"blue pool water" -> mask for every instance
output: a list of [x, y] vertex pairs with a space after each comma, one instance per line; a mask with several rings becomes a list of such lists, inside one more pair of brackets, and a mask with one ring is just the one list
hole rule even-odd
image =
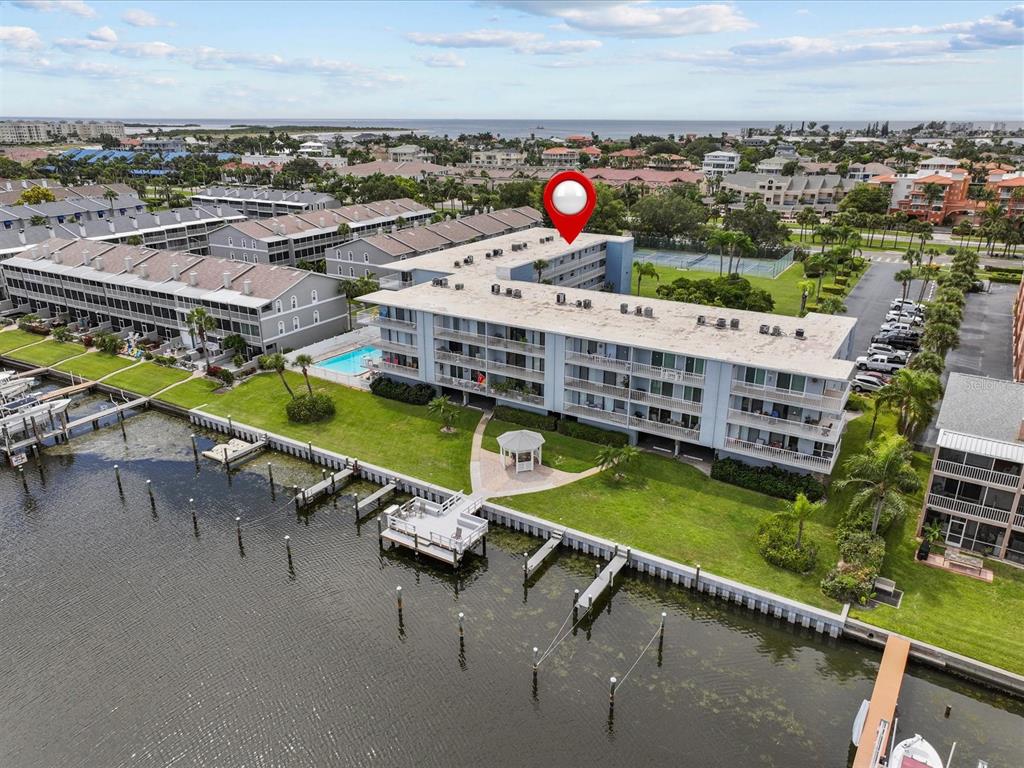
[[316, 366], [330, 370], [350, 375], [358, 375], [366, 370], [363, 366], [363, 361], [367, 356], [378, 362], [383, 358], [381, 352], [378, 348], [371, 346], [364, 346], [316, 363]]

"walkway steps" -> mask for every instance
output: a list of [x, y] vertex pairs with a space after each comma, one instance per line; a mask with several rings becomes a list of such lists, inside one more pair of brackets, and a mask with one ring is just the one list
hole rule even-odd
[[357, 502], [357, 516], [361, 517], [364, 513], [376, 509], [383, 501], [397, 490], [397, 486], [393, 481], [384, 486], [365, 498]]
[[910, 643], [908, 639], [894, 635], [889, 635], [871, 696], [870, 703], [858, 744], [852, 768], [877, 768], [880, 758], [886, 754], [892, 735], [891, 730], [904, 674], [910, 650]]
[[[302, 490], [295, 498], [296, 507], [300, 509], [314, 502], [322, 496], [329, 496], [341, 489], [352, 479], [354, 472], [352, 468], [346, 468], [330, 475], [308, 488]], [[266, 445], [266, 441], [261, 441], [257, 444], [262, 448]]]
[[602, 594], [614, 584], [614, 579], [627, 563], [629, 553], [616, 550], [615, 555], [585, 591], [580, 596], [575, 607], [580, 609], [587, 610], [600, 598]]
[[550, 555], [554, 552], [561, 542], [562, 538], [562, 531], [554, 531], [544, 544], [532, 555], [524, 562], [524, 579], [530, 579], [542, 565]]

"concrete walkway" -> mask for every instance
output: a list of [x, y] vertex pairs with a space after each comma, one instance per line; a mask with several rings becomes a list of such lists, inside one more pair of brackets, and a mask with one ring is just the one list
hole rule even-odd
[[473, 496], [481, 499], [530, 493], [548, 490], [575, 482], [598, 473], [602, 470], [598, 466], [579, 473], [569, 473], [541, 465], [529, 472], [516, 473], [513, 468], [504, 466], [502, 455], [484, 449], [482, 445], [485, 429], [491, 418], [491, 413], [485, 413], [475, 429], [472, 442], [471, 461], [471, 479]]

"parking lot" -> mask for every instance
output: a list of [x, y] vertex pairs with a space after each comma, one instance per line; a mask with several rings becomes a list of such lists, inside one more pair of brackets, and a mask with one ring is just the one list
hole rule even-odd
[[[854, 332], [854, 345], [850, 356], [851, 360], [866, 353], [871, 337], [877, 334], [893, 299], [902, 295], [902, 286], [894, 278], [895, 274], [905, 267], [905, 264], [874, 262], [845, 300], [847, 308], [846, 316], [856, 317], [858, 322]], [[921, 289], [921, 281], [914, 281], [908, 290], [907, 297], [916, 301]]]

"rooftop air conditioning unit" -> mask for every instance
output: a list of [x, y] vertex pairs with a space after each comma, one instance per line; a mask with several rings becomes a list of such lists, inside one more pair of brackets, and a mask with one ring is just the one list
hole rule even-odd
[[512, 244], [512, 250], [513, 252], [517, 252], [519, 249], [517, 244]]
[[462, 262], [459, 260], [454, 260], [454, 264], [452, 265], [456, 268], [460, 268], [462, 266]]
[[642, 316], [643, 309], [640, 305], [636, 305], [634, 309], [634, 314], [637, 316]]
[[474, 263], [474, 259], [473, 255], [468, 255], [464, 260], [464, 264], [469, 265], [473, 264]]
[[448, 286], [448, 279], [446, 278], [441, 278], [441, 287], [443, 287], [447, 288]]
[[498, 248], [493, 251], [494, 256], [499, 256], [503, 255], [503, 248]]
[[522, 298], [522, 293], [520, 289], [515, 289], [512, 294], [513, 298]]
[[705, 315], [698, 315], [697, 317], [697, 321], [696, 321], [698, 325], [705, 325], [707, 321], [707, 319]]
[[738, 318], [732, 318], [730, 321], [730, 328], [733, 330], [738, 330], [740, 327], [740, 322]]
[[777, 325], [773, 325], [771, 331], [771, 336], [781, 336], [782, 332], [781, 327]]
[[499, 294], [501, 293], [501, 289], [500, 284], [492, 284], [491, 287], [491, 293], [494, 294]]
[[654, 311], [652, 307], [644, 307], [643, 314], [644, 318], [654, 318]]
[[592, 307], [592, 300], [588, 299], [584, 299], [583, 302], [583, 308], [586, 309], [591, 309]]
[[457, 283], [453, 286], [455, 290], [463, 290], [464, 288], [464, 284], [462, 283]]
[[432, 286], [436, 287], [440, 286], [440, 278], [433, 278], [431, 282]]
[[629, 310], [629, 306], [628, 303], [622, 302], [624, 303], [620, 303], [620, 313], [624, 314], [628, 314]]
[[566, 295], [563, 293], [556, 293], [556, 304], [563, 305], [566, 303]]
[[767, 335], [770, 331], [770, 328], [768, 324], [760, 324], [759, 329], [759, 333]]
[[575, 302], [575, 306], [578, 308], [582, 308], [583, 306], [583, 301], [579, 299], [578, 298]]
[[513, 289], [509, 287], [505, 287], [505, 295], [510, 298], [513, 294]]
[[491, 259], [492, 257], [492, 253], [491, 251], [487, 251], [485, 254], [485, 259]]
[[795, 338], [802, 340], [806, 338], [805, 334], [805, 330], [802, 328], [797, 328], [795, 331]]
[[716, 328], [727, 328], [727, 322], [726, 318], [719, 317], [716, 321]]

